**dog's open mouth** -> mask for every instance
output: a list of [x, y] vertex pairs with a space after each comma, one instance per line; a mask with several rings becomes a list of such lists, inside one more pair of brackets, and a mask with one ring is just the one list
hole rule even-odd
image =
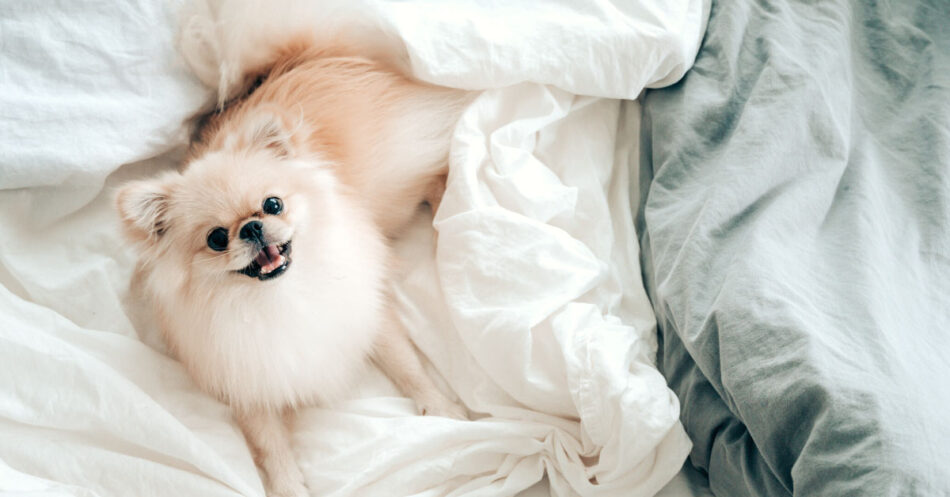
[[247, 276], [261, 280], [266, 280], [274, 278], [286, 272], [291, 262], [290, 256], [291, 250], [291, 240], [281, 245], [271, 244], [262, 248], [250, 264], [238, 272]]

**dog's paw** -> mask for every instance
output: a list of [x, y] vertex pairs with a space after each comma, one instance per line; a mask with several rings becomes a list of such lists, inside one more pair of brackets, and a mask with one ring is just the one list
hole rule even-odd
[[445, 398], [435, 398], [422, 402], [418, 403], [418, 408], [420, 413], [425, 416], [435, 416], [451, 418], [461, 420], [469, 420], [466, 410], [463, 407]]
[[309, 497], [309, 491], [302, 481], [300, 481], [289, 479], [285, 479], [282, 481], [271, 482], [266, 493], [267, 497]]

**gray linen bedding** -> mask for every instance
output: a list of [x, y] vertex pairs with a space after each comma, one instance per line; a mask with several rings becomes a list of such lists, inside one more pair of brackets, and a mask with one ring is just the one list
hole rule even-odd
[[657, 313], [661, 335], [660, 366], [682, 403], [682, 419], [695, 444], [690, 462], [708, 474], [712, 491], [720, 496], [946, 496], [950, 488], [950, 1], [857, 1], [783, 2], [741, 0], [714, 2], [704, 44], [693, 69], [678, 85], [645, 95], [642, 140], [641, 206], [637, 206], [646, 283]]

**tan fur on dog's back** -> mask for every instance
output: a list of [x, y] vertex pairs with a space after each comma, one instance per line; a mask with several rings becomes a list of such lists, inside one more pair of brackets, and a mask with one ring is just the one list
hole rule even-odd
[[341, 181], [364, 200], [385, 233], [392, 237], [406, 223], [425, 196], [432, 178], [446, 174], [450, 136], [461, 111], [471, 99], [470, 93], [419, 83], [399, 74], [385, 63], [354, 55], [347, 46], [314, 47], [307, 36], [300, 36], [275, 51], [278, 57], [260, 86], [249, 95], [231, 103], [223, 112], [213, 115], [198, 132], [196, 143], [190, 155], [198, 157], [204, 150], [221, 148], [241, 129], [265, 112], [276, 115], [292, 133], [291, 142], [304, 154], [313, 153], [336, 164]]

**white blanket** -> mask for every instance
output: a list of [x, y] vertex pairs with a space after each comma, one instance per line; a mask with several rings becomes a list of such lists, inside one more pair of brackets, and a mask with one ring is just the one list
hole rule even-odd
[[[435, 220], [439, 243], [432, 242], [432, 216], [423, 211], [398, 248], [404, 262], [397, 292], [403, 316], [433, 372], [474, 414], [473, 422], [414, 416], [414, 407], [377, 371], [368, 375], [350, 401], [303, 411], [294, 434], [298, 457], [313, 495], [514, 495], [547, 477], [552, 495], [652, 496], [677, 473], [691, 445], [678, 421], [678, 404], [654, 366], [655, 322], [642, 286], [629, 197], [637, 160], [639, 105], [602, 97], [634, 99], [645, 86], [671, 84], [689, 68], [702, 35], [708, 6], [702, 0], [623, 2], [442, 2], [377, 0], [367, 12], [404, 39], [415, 75], [434, 83], [487, 90], [464, 115], [454, 135], [448, 191]], [[26, 0], [0, 2], [0, 452], [0, 492], [81, 496], [263, 495], [261, 481], [227, 408], [198, 390], [179, 364], [164, 354], [148, 324], [133, 325], [136, 308], [126, 296], [134, 256], [120, 242], [109, 192], [123, 181], [173, 167], [186, 137], [184, 120], [214, 97], [191, 76], [174, 50], [177, 5], [157, 0], [139, 0], [97, 6], [83, 2], [38, 3]]]

